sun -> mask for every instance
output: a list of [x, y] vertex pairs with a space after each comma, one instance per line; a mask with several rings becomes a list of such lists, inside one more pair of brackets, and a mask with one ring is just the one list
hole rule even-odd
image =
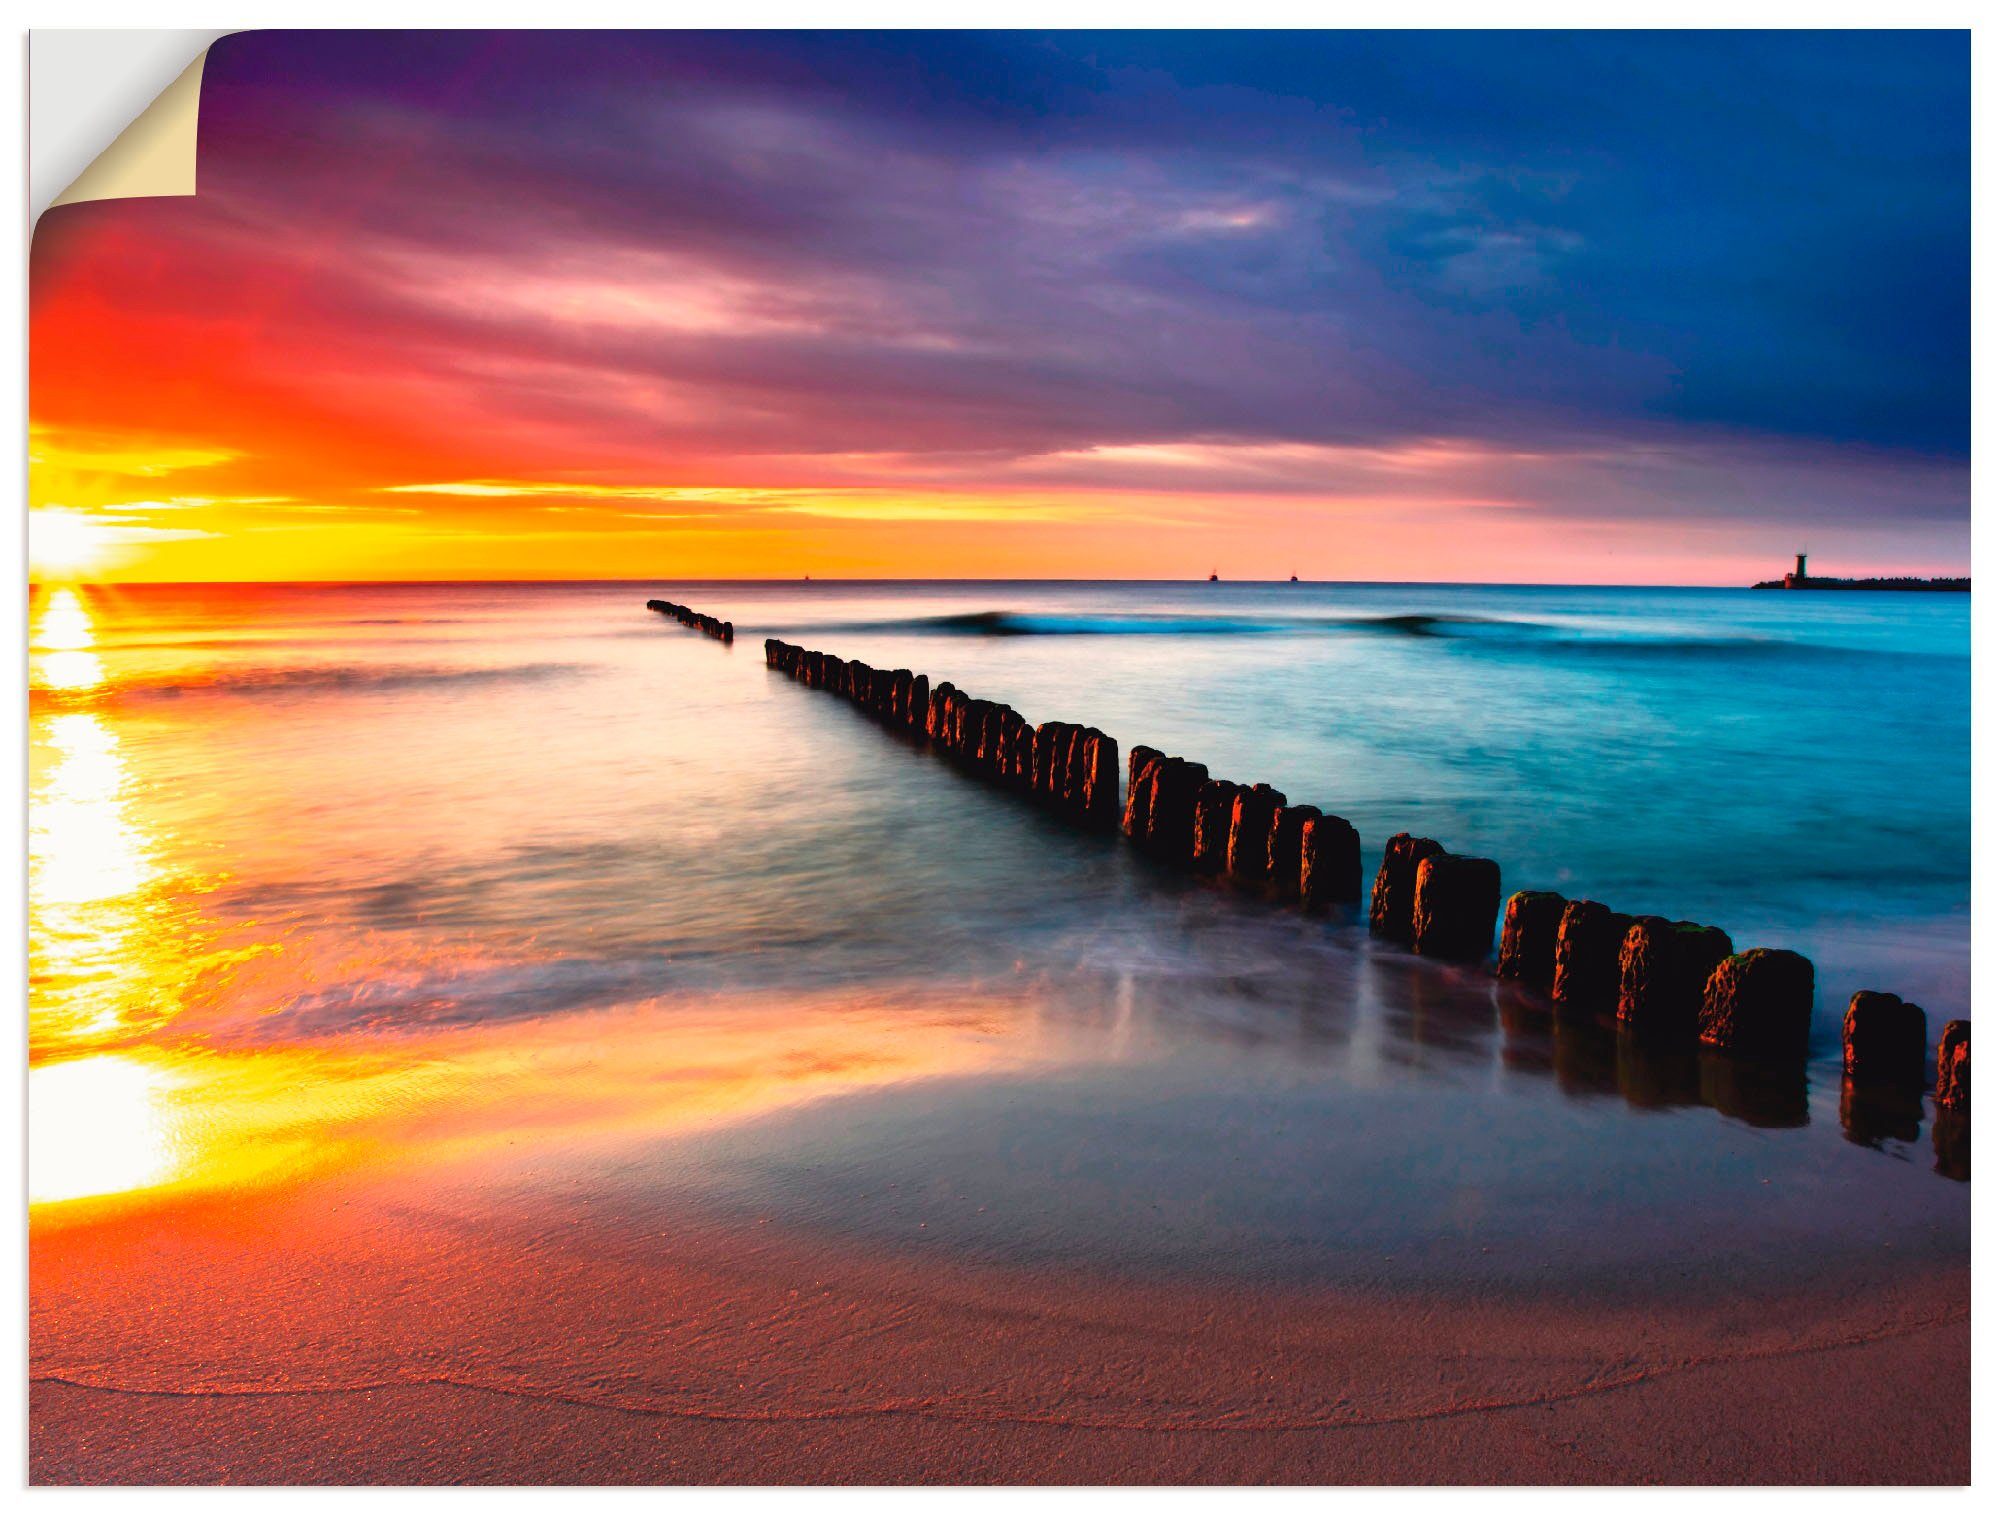
[[32, 576], [38, 580], [73, 580], [86, 577], [107, 565], [115, 546], [107, 526], [83, 512], [66, 509], [37, 509], [29, 512], [29, 563]]

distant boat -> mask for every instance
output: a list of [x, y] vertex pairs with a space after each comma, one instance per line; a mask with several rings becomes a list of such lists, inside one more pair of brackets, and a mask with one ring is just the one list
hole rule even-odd
[[1289, 579], [1289, 582], [1295, 583], [1299, 582], [1297, 574], [1292, 574]]
[[1219, 581], [1219, 576], [1217, 572], [1212, 571], [1208, 578], [1208, 582], [1214, 583]]

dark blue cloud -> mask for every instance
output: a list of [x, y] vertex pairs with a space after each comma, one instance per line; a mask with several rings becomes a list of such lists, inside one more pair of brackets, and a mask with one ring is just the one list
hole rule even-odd
[[[746, 446], [887, 445], [1017, 450], [1184, 437], [1354, 442], [1440, 434], [1527, 437], [1676, 430], [1964, 457], [1969, 447], [1969, 43], [1964, 33], [1202, 33], [1170, 34], [243, 34], [217, 48], [204, 99], [204, 184], [240, 215], [438, 247], [537, 256], [556, 244], [665, 249], [815, 298], [825, 318], [816, 332], [632, 345], [602, 360], [742, 397]], [[887, 291], [922, 315], [927, 345], [867, 317]], [[875, 425], [846, 402], [857, 392], [884, 397]]]

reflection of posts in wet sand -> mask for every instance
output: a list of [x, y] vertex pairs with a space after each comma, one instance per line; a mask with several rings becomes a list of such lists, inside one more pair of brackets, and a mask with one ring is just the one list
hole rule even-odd
[[1918, 1089], [1860, 1081], [1844, 1076], [1841, 1089], [1840, 1118], [1845, 1139], [1860, 1145], [1879, 1148], [1886, 1141], [1915, 1142], [1919, 1138], [1923, 1113], [1922, 1094]]
[[1634, 1109], [1662, 1110], [1702, 1105], [1747, 1124], [1764, 1127], [1805, 1126], [1809, 1121], [1806, 1068], [1803, 1062], [1775, 1064], [1735, 1058], [1640, 1034], [1605, 1015], [1577, 1012], [1551, 1014], [1544, 1000], [1502, 989], [1500, 997], [1501, 1064], [1510, 1071], [1552, 1075], [1561, 1093], [1584, 1100], [1616, 1094]]
[[1616, 1038], [1608, 1023], [1587, 1014], [1552, 1015], [1544, 1002], [1503, 989], [1500, 1001], [1502, 1066], [1511, 1071], [1552, 1076], [1559, 1090], [1570, 1097], [1584, 1099], [1613, 1096], [1618, 1092]]
[[1610, 1027], [1592, 1015], [1550, 1015], [1546, 1001], [1503, 988], [1500, 992], [1500, 1065], [1512, 1073], [1543, 1073], [1556, 1079], [1556, 1087], [1574, 1099], [1597, 1099], [1617, 1092], [1616, 1051]]
[[1333, 991], [1299, 995], [1295, 1000], [1292, 1021], [1300, 1051], [1312, 1055], [1346, 1053], [1354, 1044], [1360, 1022], [1360, 994], [1357, 986], [1350, 982], [1335, 984]]
[[1593, 1015], [1565, 1014], [1554, 1018], [1554, 1077], [1559, 1091], [1574, 1098], [1614, 1097], [1619, 1091], [1617, 1067], [1617, 1037], [1609, 1023]]
[[1619, 1092], [1633, 1108], [1660, 1110], [1695, 1106], [1702, 1103], [1698, 1057], [1690, 1047], [1666, 1044], [1656, 1038], [1651, 1039], [1623, 1026], [1617, 1040], [1617, 1080]]
[[1561, 1093], [1580, 1100], [1620, 1096], [1636, 1108], [1658, 1108], [1697, 1103], [1691, 1054], [1685, 1058], [1655, 1049], [1622, 1032], [1608, 1016], [1573, 1012], [1553, 1016], [1538, 1001], [1512, 997], [1502, 1000], [1502, 1063], [1512, 1071], [1551, 1075]]
[[1699, 1056], [1700, 1094], [1703, 1102], [1725, 1116], [1752, 1126], [1771, 1128], [1801, 1127], [1810, 1123], [1806, 1071], [1804, 1060], [1767, 1062], [1704, 1051]]
[[1502, 1066], [1510, 1071], [1534, 1074], [1552, 1073], [1554, 1066], [1553, 1022], [1545, 1004], [1503, 989], [1499, 1001], [1499, 1013], [1502, 1030], [1501, 1058]]
[[1946, 1110], [1937, 1112], [1932, 1133], [1936, 1173], [1958, 1181], [1970, 1181], [1970, 1116], [1966, 1113]]
[[1634, 1109], [1667, 1109], [1701, 1104], [1697, 1063], [1692, 1050], [1663, 1045], [1638, 1035], [1604, 1015], [1569, 1014], [1554, 1018], [1550, 1026], [1553, 1074], [1559, 1090], [1575, 1098], [1620, 1097]]
[[1366, 960], [1385, 1033], [1410, 1049], [1410, 1062], [1420, 1062], [1434, 1055], [1484, 1061], [1490, 1058], [1495, 1014], [1495, 989], [1492, 980], [1407, 959], [1369, 954]]

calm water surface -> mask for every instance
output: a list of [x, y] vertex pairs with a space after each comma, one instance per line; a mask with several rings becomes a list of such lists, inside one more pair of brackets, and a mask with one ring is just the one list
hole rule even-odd
[[[1533, 1280], [1892, 1247], [1964, 1252], [1966, 1189], [1935, 1174], [1927, 1110], [1862, 1121], [1840, 1101], [1837, 1020], [1853, 989], [1887, 987], [1925, 1005], [1934, 1027], [1968, 1013], [1969, 601], [1953, 596], [1395, 586], [691, 584], [41, 590], [31, 604], [31, 1175], [38, 1221], [193, 1188], [313, 1181], [337, 1168], [404, 1164], [494, 1210], [582, 1192], [639, 1221], [679, 1206], [1005, 1261], [1367, 1277], [1429, 1273]], [[1725, 926], [1738, 944], [1795, 946], [1819, 966], [1818, 1028], [1807, 1078], [1771, 1087], [1692, 1059], [1641, 1058], [1596, 1027], [1562, 1029], [1489, 979], [1376, 948], [1350, 915], [1314, 922], [1151, 870], [1115, 842], [1072, 834], [762, 666], [763, 635], [928, 673], [1042, 719], [1083, 720], [1349, 817], [1371, 853], [1401, 828], [1500, 860], [1508, 889], [1538, 886]], [[657, 593], [736, 621], [732, 650], [644, 611]]]

